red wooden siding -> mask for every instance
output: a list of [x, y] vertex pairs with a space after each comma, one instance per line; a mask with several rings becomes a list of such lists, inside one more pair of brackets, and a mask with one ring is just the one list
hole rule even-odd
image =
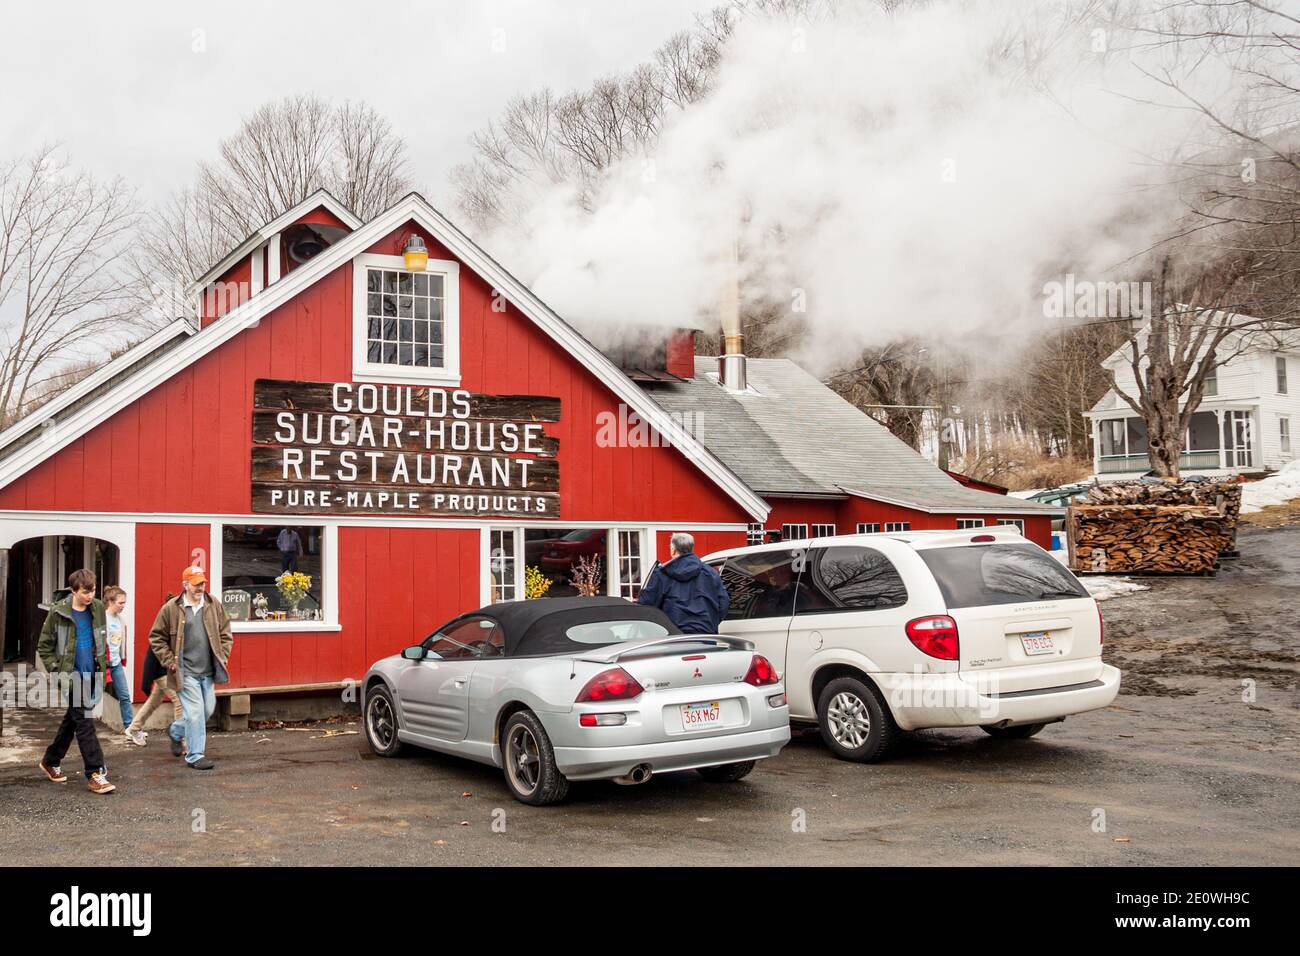
[[[78, 512], [120, 512], [191, 516], [250, 513], [251, 500], [250, 456], [253, 383], [258, 378], [350, 382], [352, 369], [352, 263], [340, 267], [213, 352], [201, 358], [0, 491], [0, 509]], [[746, 522], [749, 516], [675, 448], [602, 448], [597, 445], [598, 414], [619, 415], [619, 401], [603, 384], [515, 310], [493, 312], [491, 287], [465, 266], [461, 270], [460, 323], [462, 388], [481, 393], [553, 395], [562, 400], [561, 421], [545, 428], [560, 441], [560, 521], [616, 521], [691, 527], [692, 523]], [[394, 516], [392, 526], [339, 529], [339, 632], [238, 633], [231, 668], [232, 688], [332, 682], [362, 675], [370, 663], [420, 638], [453, 615], [479, 606], [480, 536], [478, 531], [400, 527], [402, 517]], [[179, 576], [195, 547], [208, 548], [208, 526], [180, 517], [175, 524], [137, 524], [136, 593], [130, 595], [136, 626], [136, 668], [142, 663], [149, 627], [167, 593], [179, 593]], [[744, 534], [700, 533], [701, 552], [744, 543]], [[403, 227], [372, 250], [397, 254], [412, 227]], [[425, 234], [432, 258], [450, 258], [449, 252]], [[248, 277], [247, 259], [225, 277]]]

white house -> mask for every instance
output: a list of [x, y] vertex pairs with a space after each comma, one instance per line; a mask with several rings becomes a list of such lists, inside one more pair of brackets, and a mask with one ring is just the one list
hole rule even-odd
[[[1294, 430], [1300, 422], [1300, 338], [1289, 334], [1264, 336], [1217, 369], [1213, 378], [1207, 381], [1204, 398], [1192, 418], [1180, 460], [1183, 475], [1227, 475], [1275, 471], [1295, 457], [1296, 441]], [[1093, 426], [1095, 473], [1103, 478], [1131, 478], [1149, 472], [1146, 423], [1112, 388], [1086, 414]], [[1134, 398], [1137, 393], [1128, 345], [1111, 354], [1103, 364], [1114, 371], [1117, 386]]]

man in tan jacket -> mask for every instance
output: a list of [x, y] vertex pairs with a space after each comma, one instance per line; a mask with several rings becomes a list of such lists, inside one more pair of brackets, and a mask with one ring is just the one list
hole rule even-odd
[[151, 650], [179, 687], [184, 718], [168, 727], [173, 756], [182, 756], [192, 769], [211, 770], [215, 764], [205, 756], [206, 722], [215, 709], [215, 684], [228, 682], [228, 662], [234, 645], [230, 622], [221, 603], [205, 593], [206, 576], [202, 568], [190, 565], [182, 573], [182, 595], [164, 602], [150, 631]]

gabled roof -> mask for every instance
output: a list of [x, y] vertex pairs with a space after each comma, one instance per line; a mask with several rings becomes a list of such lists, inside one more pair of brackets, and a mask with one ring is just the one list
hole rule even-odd
[[739, 476], [653, 401], [609, 359], [417, 193], [410, 193], [383, 213], [336, 242], [279, 281], [261, 291], [173, 348], [167, 355], [93, 398], [67, 418], [66, 425], [46, 440], [28, 445], [0, 458], [0, 488], [5, 486], [122, 408], [231, 339], [329, 273], [348, 262], [407, 221], [415, 221], [541, 329], [665, 438], [756, 520], [763, 521], [771, 508]]
[[201, 289], [225, 273], [262, 244], [314, 209], [323, 207], [355, 231], [363, 222], [350, 210], [323, 188], [317, 190], [281, 215], [256, 230], [189, 286], [190, 292]]
[[986, 512], [1048, 515], [1060, 510], [970, 488], [954, 480], [886, 429], [793, 362], [785, 359], [749, 359], [747, 363], [748, 390], [740, 394], [717, 385], [716, 357], [696, 356], [695, 377], [679, 384], [653, 386], [649, 393], [667, 410], [693, 423], [704, 444], [764, 496], [857, 496], [931, 512]]

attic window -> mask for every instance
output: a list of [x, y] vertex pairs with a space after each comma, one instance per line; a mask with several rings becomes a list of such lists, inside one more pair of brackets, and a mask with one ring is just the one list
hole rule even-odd
[[401, 256], [363, 255], [354, 259], [354, 380], [459, 385], [458, 312], [459, 265], [454, 261], [431, 259], [425, 272], [408, 272]]

